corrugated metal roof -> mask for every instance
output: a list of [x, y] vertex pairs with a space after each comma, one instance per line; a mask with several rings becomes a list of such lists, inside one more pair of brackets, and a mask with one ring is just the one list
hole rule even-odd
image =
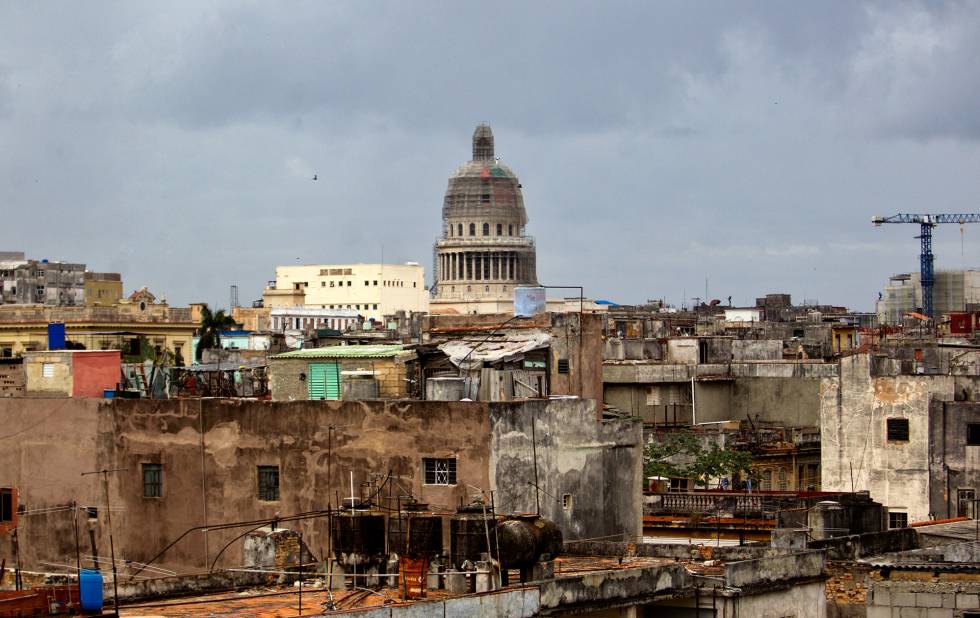
[[403, 345], [348, 345], [344, 346], [333, 346], [301, 349], [271, 356], [268, 358], [275, 359], [300, 359], [323, 358], [388, 358], [398, 356], [408, 352]]

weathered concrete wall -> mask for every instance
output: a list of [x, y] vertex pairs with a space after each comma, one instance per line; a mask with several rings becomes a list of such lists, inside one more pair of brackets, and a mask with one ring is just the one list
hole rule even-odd
[[732, 420], [745, 420], [748, 415], [754, 420], [776, 423], [797, 427], [817, 427], [820, 423], [820, 381], [815, 379], [794, 377], [786, 378], [773, 378], [748, 377], [735, 380], [732, 385], [731, 396]]
[[[504, 512], [535, 512], [537, 494], [542, 515], [558, 523], [567, 540], [615, 535], [640, 536], [642, 526], [642, 425], [626, 420], [595, 422], [594, 402], [583, 400], [533, 400], [518, 408], [501, 404], [490, 404], [491, 446], [491, 482], [498, 510]], [[567, 494], [569, 501], [567, 508], [561, 502]], [[542, 491], [536, 492], [535, 481]]]
[[723, 608], [717, 613], [721, 616], [741, 616], [757, 618], [783, 618], [789, 616], [822, 618], [826, 616], [827, 608], [824, 583], [820, 581], [796, 584], [780, 589], [771, 590], [758, 594], [751, 594], [725, 600]]
[[[798, 427], [819, 427], [820, 403], [820, 379], [798, 377], [741, 377], [730, 380], [700, 381], [695, 383], [696, 413], [698, 423], [732, 420], [743, 421], [749, 416], [754, 420]], [[605, 383], [605, 402], [633, 415], [642, 417], [645, 422], [663, 423], [665, 410], [669, 421], [673, 422], [676, 403], [677, 422], [691, 423], [691, 385], [689, 380], [685, 382], [644, 383], [635, 384]]]
[[783, 358], [783, 344], [782, 340], [753, 340], [737, 339], [732, 342], [732, 359], [735, 361], [747, 361], [780, 360]]
[[[0, 400], [0, 486], [18, 488], [19, 502], [26, 511], [69, 505], [74, 500], [80, 505], [104, 505], [101, 488], [95, 477], [81, 477], [80, 472], [102, 469], [98, 446], [99, 399], [51, 399], [18, 398]], [[40, 570], [37, 560], [60, 561], [74, 561], [75, 551], [72, 509], [19, 516], [21, 562], [24, 569]], [[15, 564], [12, 542], [8, 535], [0, 535], [0, 560], [6, 558], [7, 565]], [[99, 525], [95, 528], [101, 555], [108, 555], [108, 540], [101, 535], [105, 527], [105, 513], [100, 508]], [[85, 513], [78, 514], [84, 553], [90, 555]]]
[[[958, 491], [963, 490], [976, 492], [980, 485], [980, 445], [967, 445], [967, 425], [980, 422], [980, 403], [933, 401], [931, 407], [930, 430], [930, 449], [929, 468], [932, 481], [930, 488], [930, 512], [941, 518], [961, 516], [958, 510]], [[970, 515], [973, 511], [967, 511], [962, 515]]]
[[777, 583], [785, 580], [788, 573], [797, 578], [815, 578], [823, 575], [825, 559], [822, 551], [805, 551], [758, 559], [730, 562], [725, 565], [725, 582], [728, 587], [743, 587]]
[[667, 359], [669, 363], [686, 364], [697, 364], [699, 360], [698, 338], [672, 338], [667, 340]]
[[[825, 491], [870, 490], [872, 499], [880, 502], [891, 510], [907, 512], [909, 522], [928, 519], [930, 510], [929, 502], [925, 497], [930, 495], [929, 468], [929, 404], [932, 399], [953, 400], [954, 380], [952, 376], [906, 375], [872, 378], [869, 356], [864, 353], [840, 359], [840, 380], [824, 379], [821, 384], [821, 452], [822, 486]], [[909, 442], [898, 442], [886, 440], [886, 422], [887, 418], [904, 418], [909, 420]]]
[[810, 541], [808, 547], [825, 551], [829, 560], [855, 560], [866, 557], [892, 552], [904, 551], [917, 547], [918, 537], [914, 528], [900, 528], [886, 531], [855, 535], [850, 535]]
[[650, 362], [608, 361], [603, 364], [603, 383], [636, 383], [689, 382], [692, 376], [705, 377], [713, 377], [722, 376], [734, 378], [808, 378], [815, 379], [838, 377], [838, 364], [818, 361], [746, 362], [735, 362], [728, 364], [712, 364], [662, 363]]
[[[575, 394], [585, 399], [602, 400], [602, 324], [603, 316], [596, 314], [556, 313], [551, 315], [550, 333], [552, 337], [549, 363], [550, 371], [549, 380], [551, 394]], [[569, 373], [558, 373], [558, 359], [568, 359]]]
[[[72, 363], [72, 353], [67, 351], [47, 351], [45, 352], [33, 352], [24, 354], [24, 368], [26, 383], [25, 391], [28, 396], [71, 397], [73, 380]], [[48, 377], [43, 377], [43, 368], [45, 364], [52, 364], [53, 373]]]
[[559, 578], [539, 583], [541, 604], [541, 608], [571, 608], [577, 605], [591, 605], [602, 607], [604, 602], [623, 600], [632, 598], [639, 599], [671, 591], [681, 590], [690, 580], [683, 564], [668, 564], [651, 567], [622, 570], [602, 571], [579, 577]]
[[[436, 507], [450, 508], [471, 494], [466, 484], [489, 488], [489, 415], [484, 404], [449, 402], [306, 402], [283, 403], [208, 399], [167, 401], [71, 399], [58, 400], [0, 399], [0, 420], [8, 438], [0, 452], [0, 486], [17, 486], [26, 509], [34, 510], [65, 505], [76, 499], [82, 505], [104, 505], [100, 482], [96, 476], [79, 477], [81, 471], [123, 468], [109, 478], [112, 519], [117, 557], [144, 563], [190, 527], [268, 518], [322, 509], [348, 493], [351, 471], [356, 493], [363, 482], [381, 479], [391, 472], [401, 486]], [[25, 568], [39, 569], [41, 561], [73, 561], [75, 553], [70, 511], [24, 517], [21, 529], [21, 560]], [[189, 534], [164, 556], [161, 566], [184, 572], [206, 568], [221, 547], [248, 528]], [[422, 485], [421, 457], [457, 457], [457, 485], [453, 486]], [[257, 465], [280, 466], [280, 501], [269, 502], [257, 500]], [[327, 545], [325, 520], [290, 522], [317, 556]], [[162, 498], [143, 498], [141, 467], [142, 463], [161, 463], [164, 471]], [[241, 541], [233, 543], [217, 565], [241, 565]], [[99, 555], [108, 555], [104, 509], [100, 509], [98, 532]], [[0, 557], [13, 561], [9, 540], [0, 541]], [[80, 516], [84, 553], [89, 553], [84, 518]]]
[[980, 608], [980, 582], [970, 581], [946, 582], [876, 581], [872, 583], [868, 597], [867, 618], [915, 617], [920, 618], [960, 618], [965, 610], [977, 612]]

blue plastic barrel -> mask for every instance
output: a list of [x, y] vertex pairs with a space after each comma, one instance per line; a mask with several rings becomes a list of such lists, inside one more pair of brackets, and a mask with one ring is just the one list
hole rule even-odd
[[103, 394], [104, 398], [106, 399], [110, 399], [115, 397], [115, 389], [104, 389]]
[[97, 570], [85, 569], [81, 569], [79, 576], [80, 598], [81, 608], [83, 612], [101, 612], [103, 608], [103, 578], [101, 572]]

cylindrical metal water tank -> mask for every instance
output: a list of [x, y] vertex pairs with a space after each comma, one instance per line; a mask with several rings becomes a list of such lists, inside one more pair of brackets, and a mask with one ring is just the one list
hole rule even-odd
[[496, 520], [489, 507], [479, 504], [472, 504], [458, 509], [456, 514], [450, 518], [450, 560], [455, 567], [461, 568], [463, 563], [468, 561], [473, 562], [480, 560], [482, 554], [495, 554]]
[[331, 519], [331, 538], [333, 552], [338, 559], [347, 564], [363, 564], [381, 561], [385, 556], [385, 516], [375, 511], [363, 511], [351, 510], [334, 515]]
[[543, 558], [553, 558], [561, 553], [563, 538], [561, 531], [555, 522], [536, 515], [516, 516], [499, 523], [496, 529], [500, 560], [504, 568], [521, 568], [529, 566]]
[[389, 534], [389, 550], [398, 554], [415, 558], [424, 557], [434, 557], [443, 554], [443, 518], [429, 511], [427, 503], [409, 502], [401, 505], [398, 515], [390, 515]]

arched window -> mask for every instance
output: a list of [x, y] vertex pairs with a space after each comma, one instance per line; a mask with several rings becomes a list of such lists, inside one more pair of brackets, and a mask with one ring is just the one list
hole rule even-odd
[[453, 235], [453, 231], [454, 233], [453, 227], [454, 226], [450, 225], [448, 227], [448, 234], [451, 238]]
[[502, 224], [498, 223], [496, 226], [496, 235], [498, 236], [502, 236]]
[[471, 236], [475, 236], [476, 232], [476, 228], [475, 223], [470, 223], [469, 226], [469, 235]]
[[489, 236], [490, 232], [490, 227], [489, 223], [484, 223], [483, 226], [483, 236]]
[[787, 472], [785, 468], [780, 468], [778, 473], [779, 485], [779, 490], [786, 491], [788, 488]]
[[457, 235], [461, 237], [463, 236], [463, 226], [460, 222], [460, 224], [458, 224], [458, 228]]
[[508, 226], [508, 234], [509, 236], [513, 236], [514, 234], [513, 230], [513, 226], [512, 224]]
[[769, 491], [772, 487], [772, 470], [767, 469], [762, 472], [761, 480], [760, 485], [760, 489], [764, 491]]

